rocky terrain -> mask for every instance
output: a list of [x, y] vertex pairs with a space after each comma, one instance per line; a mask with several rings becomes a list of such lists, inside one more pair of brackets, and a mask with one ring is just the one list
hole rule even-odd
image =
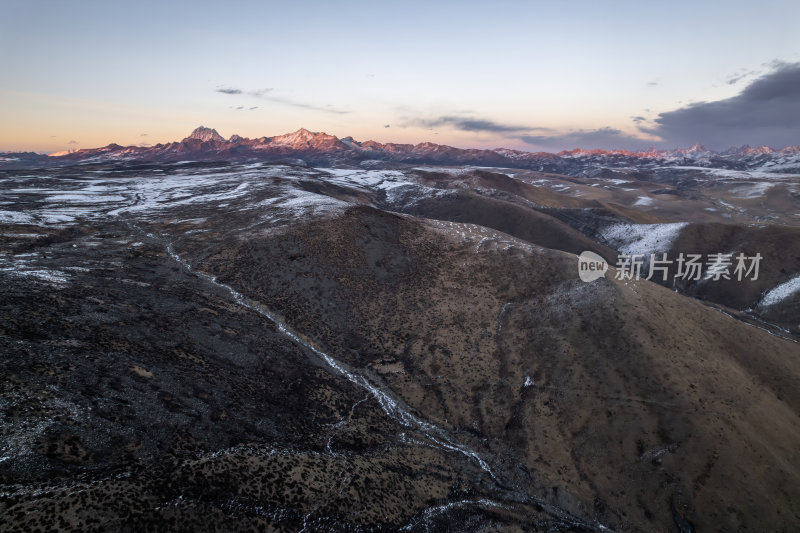
[[[500, 151], [453, 167], [452, 153], [428, 164], [396, 158], [377, 163], [373, 152], [409, 153], [302, 131], [264, 141], [228, 140], [205, 128], [171, 148], [175, 160], [143, 157], [139, 149], [113, 148], [39, 161], [8, 156], [0, 173], [0, 387], [0, 513], [4, 530], [141, 531], [794, 531], [800, 524], [800, 180], [786, 165], [775, 172], [700, 161], [690, 164], [655, 158], [637, 166], [598, 164], [599, 154], [561, 154], [556, 161], [581, 160], [569, 170], [533, 166]], [[619, 253], [761, 253], [759, 279], [674, 281], [625, 280], [614, 276]], [[593, 250], [612, 265], [605, 277], [586, 284], [578, 278], [576, 254]], [[252, 156], [260, 141], [271, 155]]]

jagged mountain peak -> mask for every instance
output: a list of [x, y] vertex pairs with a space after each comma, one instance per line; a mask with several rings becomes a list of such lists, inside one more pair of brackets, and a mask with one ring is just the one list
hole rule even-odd
[[695, 144], [690, 147], [690, 148], [686, 151], [690, 153], [703, 152], [708, 152], [710, 151], [701, 144], [702, 143], [696, 142]]
[[765, 145], [762, 145], [755, 148], [750, 148], [743, 153], [750, 154], [768, 154], [773, 153], [776, 151], [770, 147]]
[[307, 148], [340, 150], [347, 148], [346, 144], [341, 142], [338, 137], [322, 132], [314, 132], [301, 128], [294, 132], [278, 136], [272, 137], [272, 142], [278, 145], [284, 145], [296, 149], [309, 149]]
[[280, 141], [290, 145], [293, 142], [304, 142], [320, 136], [327, 136], [327, 133], [313, 132], [305, 128], [301, 128], [293, 132], [273, 137], [273, 140]]
[[199, 140], [204, 142], [211, 141], [224, 142], [225, 140], [215, 129], [206, 127], [201, 125], [193, 130], [191, 134], [183, 140], [185, 141], [190, 140]]

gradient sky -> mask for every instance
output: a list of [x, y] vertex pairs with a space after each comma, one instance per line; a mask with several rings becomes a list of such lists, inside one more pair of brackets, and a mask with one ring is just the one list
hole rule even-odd
[[215, 128], [224, 136], [268, 137], [302, 128], [365, 140], [412, 142], [430, 141], [462, 147], [540, 149], [677, 147], [699, 142], [718, 150], [734, 144], [800, 145], [800, 3], [795, 0], [751, 2], [643, 2], [639, 1], [505, 2], [257, 1], [222, 2], [186, 1], [154, 2], [0, 0], [0, 151], [46, 151], [95, 147], [114, 142], [125, 145], [178, 141], [200, 124]]

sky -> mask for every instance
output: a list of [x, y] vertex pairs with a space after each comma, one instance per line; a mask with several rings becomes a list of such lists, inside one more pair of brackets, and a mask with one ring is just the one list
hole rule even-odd
[[385, 2], [379, 1], [206, 2], [202, 0], [161, 2], [0, 0], [0, 150], [49, 152], [110, 144], [147, 145], [182, 139], [200, 124], [217, 129], [222, 136], [267, 137], [305, 128], [360, 140], [412, 143], [428, 141], [462, 147], [557, 151], [574, 148], [631, 149], [688, 147], [697, 141], [714, 150], [747, 144], [778, 147], [800, 144], [800, 6], [796, 0], [750, 2], [532, 1]]

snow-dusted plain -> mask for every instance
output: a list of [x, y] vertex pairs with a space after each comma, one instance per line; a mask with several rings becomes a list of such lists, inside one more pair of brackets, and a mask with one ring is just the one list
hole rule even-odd
[[58, 226], [111, 217], [147, 217], [154, 214], [165, 215], [172, 209], [190, 206], [229, 207], [233, 210], [261, 209], [268, 219], [289, 220], [295, 217], [313, 217], [339, 212], [354, 201], [335, 198], [335, 193], [328, 194], [309, 190], [301, 181], [308, 180], [346, 187], [355, 191], [381, 192], [386, 204], [410, 204], [421, 199], [449, 193], [420, 184], [406, 173], [390, 170], [312, 169], [306, 170], [282, 166], [254, 164], [228, 169], [207, 169], [199, 171], [182, 171], [180, 165], [173, 165], [173, 172], [150, 171], [139, 176], [109, 177], [109, 173], [99, 176], [90, 172], [74, 177], [0, 177], [0, 189], [5, 188], [0, 205], [0, 223]]

